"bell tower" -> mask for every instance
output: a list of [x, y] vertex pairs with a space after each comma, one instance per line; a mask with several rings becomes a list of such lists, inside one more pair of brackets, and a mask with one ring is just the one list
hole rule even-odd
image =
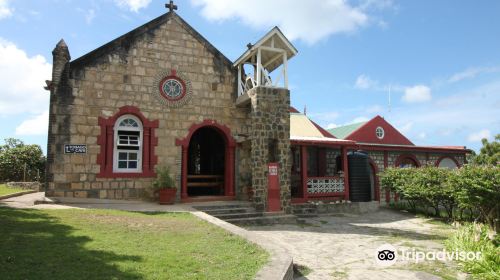
[[242, 107], [250, 106], [250, 116], [251, 120], [250, 135], [251, 147], [253, 202], [256, 209], [260, 211], [282, 211], [290, 214], [290, 178], [291, 174], [290, 143], [290, 93], [288, 89], [288, 60], [297, 54], [297, 50], [276, 26], [255, 44], [247, 45], [248, 49], [232, 65], [238, 69], [238, 96], [235, 106]]

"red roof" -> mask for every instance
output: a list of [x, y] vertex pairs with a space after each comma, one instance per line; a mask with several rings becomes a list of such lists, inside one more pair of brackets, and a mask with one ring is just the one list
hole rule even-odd
[[[384, 119], [378, 115], [372, 119], [364, 124], [343, 139], [364, 143], [378, 144], [399, 145], [414, 145], [413, 143], [395, 128]], [[379, 127], [383, 128], [384, 134], [383, 138], [378, 138], [376, 134], [376, 129]]]

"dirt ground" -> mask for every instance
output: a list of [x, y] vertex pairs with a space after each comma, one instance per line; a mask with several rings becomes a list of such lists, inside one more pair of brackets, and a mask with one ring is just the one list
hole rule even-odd
[[404, 249], [425, 252], [443, 250], [442, 241], [450, 234], [451, 228], [437, 223], [432, 223], [428, 220], [388, 209], [383, 209], [372, 213], [357, 215], [331, 215], [305, 219], [305, 224], [248, 227], [247, 229], [263, 235], [289, 250], [293, 257], [294, 263], [308, 267], [311, 271], [300, 279], [395, 279], [399, 280], [410, 279], [465, 279], [465, 275], [458, 272], [456, 264], [451, 262], [427, 261], [416, 263], [412, 260], [403, 260], [396, 258], [396, 263], [385, 268], [376, 262], [377, 248], [384, 244], [391, 244], [398, 250]]

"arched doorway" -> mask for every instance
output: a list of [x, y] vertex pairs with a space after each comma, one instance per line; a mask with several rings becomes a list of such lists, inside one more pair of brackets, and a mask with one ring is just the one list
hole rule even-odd
[[370, 158], [369, 165], [370, 178], [371, 194], [371, 200], [375, 200], [378, 201], [380, 200], [379, 195], [379, 183], [377, 173], [378, 173], [378, 169], [374, 162]]
[[[181, 186], [181, 198], [184, 201], [189, 201], [189, 196], [205, 196], [215, 194], [215, 191], [190, 191], [188, 194], [188, 179], [189, 175], [190, 189], [209, 187], [222, 189], [220, 194], [230, 198], [234, 196], [234, 164], [236, 142], [232, 136], [231, 131], [227, 126], [220, 124], [214, 120], [204, 120], [202, 123], [194, 124], [188, 129], [187, 137], [176, 139], [176, 145], [181, 146], [182, 152]], [[212, 178], [202, 178], [203, 175], [207, 176], [212, 175], [217, 176]], [[220, 177], [219, 173], [223, 174], [223, 179], [219, 182]], [[199, 176], [197, 179], [191, 176]], [[222, 167], [223, 165], [223, 172], [220, 171]], [[202, 174], [204, 173], [214, 173], [212, 174]]]
[[202, 127], [195, 131], [191, 137], [188, 150], [187, 191], [189, 196], [220, 195], [224, 194], [225, 153], [226, 145], [222, 135], [215, 129], [211, 127]]

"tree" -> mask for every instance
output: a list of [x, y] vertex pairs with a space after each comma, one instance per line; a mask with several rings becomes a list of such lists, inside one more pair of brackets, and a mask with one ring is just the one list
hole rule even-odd
[[500, 228], [500, 168], [496, 166], [488, 165], [481, 166], [467, 165], [458, 170], [456, 176], [451, 176], [449, 183], [456, 187], [456, 199], [460, 207], [465, 208], [477, 209], [480, 214], [480, 219], [488, 224], [492, 233], [490, 236], [491, 239]]
[[46, 160], [41, 148], [39, 145], [26, 145], [21, 140], [13, 138], [7, 138], [4, 145], [0, 146], [0, 181], [6, 182], [7, 181], [38, 181], [44, 177], [45, 165]]
[[497, 134], [492, 142], [488, 142], [486, 138], [481, 140], [483, 145], [481, 149], [480, 148], [480, 152], [475, 158], [474, 156], [473, 163], [476, 164], [480, 164], [485, 165], [483, 164], [499, 165], [500, 163], [500, 134]]

